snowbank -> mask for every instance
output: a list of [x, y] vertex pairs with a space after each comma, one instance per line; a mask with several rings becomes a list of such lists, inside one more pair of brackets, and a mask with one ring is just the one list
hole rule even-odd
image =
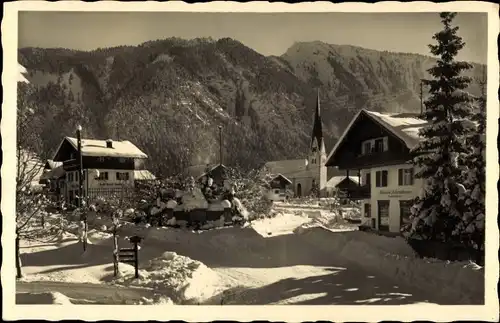
[[285, 234], [291, 234], [295, 229], [303, 224], [307, 223], [311, 220], [305, 216], [298, 216], [294, 214], [286, 213], [278, 213], [275, 217], [262, 219], [257, 220], [252, 222], [251, 227], [258, 233], [262, 236], [265, 237], [280, 235]]
[[[386, 237], [360, 231], [332, 233], [320, 227], [310, 228], [301, 227], [295, 230], [295, 234], [301, 234], [315, 247], [331, 253], [337, 253], [346, 260], [383, 275], [394, 278], [404, 284], [417, 286], [425, 290], [432, 290], [443, 298], [466, 304], [476, 304], [484, 302], [484, 269], [475, 268], [466, 262], [448, 262], [439, 260], [418, 258], [403, 238], [399, 237]], [[443, 286], [437, 291], [436, 286]]]
[[16, 304], [38, 304], [36, 305], [44, 304], [67, 305], [71, 305], [72, 303], [69, 298], [62, 294], [58, 292], [44, 292], [40, 293], [16, 293]]
[[176, 303], [182, 303], [188, 301], [202, 301], [215, 295], [218, 291], [217, 287], [219, 279], [218, 275], [213, 271], [202, 263], [184, 256], [178, 255], [174, 252], [165, 252], [162, 256], [151, 260], [144, 269], [139, 271], [140, 279], [134, 279], [133, 267], [120, 264], [120, 270], [123, 276], [115, 281], [116, 284], [153, 288], [162, 298], [163, 302], [170, 302], [164, 297], [169, 297]]

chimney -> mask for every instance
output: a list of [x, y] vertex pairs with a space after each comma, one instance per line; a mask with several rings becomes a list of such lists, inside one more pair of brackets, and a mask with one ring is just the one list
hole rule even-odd
[[113, 141], [111, 139], [107, 139], [109, 140], [106, 140], [106, 147], [109, 148], [113, 148]]

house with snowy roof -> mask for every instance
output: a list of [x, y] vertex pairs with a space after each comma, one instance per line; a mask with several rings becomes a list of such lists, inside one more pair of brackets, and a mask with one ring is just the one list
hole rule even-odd
[[[144, 167], [148, 156], [132, 143], [126, 140], [125, 141], [82, 139], [81, 142], [83, 174], [83, 194], [90, 197], [96, 192], [101, 192], [133, 188], [136, 181], [145, 180], [154, 180], [155, 176]], [[61, 193], [66, 201], [73, 205], [76, 200], [79, 186], [79, 176], [78, 143], [76, 138], [64, 137], [51, 160], [47, 162], [48, 166], [52, 165], [57, 167], [49, 171], [45, 179], [51, 179], [51, 175], [56, 178], [65, 177]]]
[[219, 163], [219, 164], [194, 165], [186, 168], [185, 172], [187, 176], [191, 176], [198, 182], [202, 182], [204, 177], [210, 177], [216, 185], [223, 186], [225, 181], [228, 179], [229, 169], [224, 164]]
[[306, 158], [298, 159], [271, 161], [267, 162], [264, 166], [267, 171], [275, 176], [282, 175], [290, 181], [290, 187], [294, 196], [298, 197], [310, 195], [314, 186], [319, 187], [320, 196], [325, 197], [327, 194], [326, 183], [327, 185], [327, 169], [325, 165], [327, 155], [325, 145], [322, 128], [322, 121], [320, 111], [320, 100], [318, 91], [313, 124], [313, 128], [311, 138], [310, 149]]
[[334, 196], [338, 193], [342, 193], [349, 188], [354, 187], [359, 185], [359, 178], [355, 176], [348, 176], [343, 175], [339, 176], [333, 176], [327, 181], [326, 186], [326, 197]]
[[346, 176], [358, 176], [359, 185], [346, 188], [347, 197], [354, 200], [362, 201], [362, 213], [373, 230], [391, 232], [400, 232], [400, 228], [409, 220], [410, 209], [414, 198], [419, 194], [423, 184], [422, 180], [414, 178], [414, 167], [410, 152], [420, 141], [419, 130], [426, 125], [427, 121], [419, 118], [417, 114], [388, 114], [365, 110], [360, 110], [352, 120], [330, 153], [325, 164], [328, 167], [336, 167], [346, 172]]

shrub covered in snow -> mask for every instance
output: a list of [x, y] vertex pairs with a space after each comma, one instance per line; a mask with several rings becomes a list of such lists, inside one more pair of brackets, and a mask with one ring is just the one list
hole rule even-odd
[[217, 274], [201, 262], [179, 255], [174, 252], [165, 252], [163, 255], [150, 261], [143, 270], [140, 270], [140, 278], [135, 280], [132, 270], [126, 270], [129, 272], [123, 273], [123, 277], [116, 280], [115, 284], [139, 286], [152, 288], [160, 295], [171, 298], [177, 304], [190, 300], [202, 300], [213, 296], [216, 292], [216, 288], [219, 278]]

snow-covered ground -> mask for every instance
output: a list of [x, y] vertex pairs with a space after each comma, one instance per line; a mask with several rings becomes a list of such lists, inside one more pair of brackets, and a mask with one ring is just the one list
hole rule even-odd
[[[93, 302], [119, 304], [199, 304], [353, 304], [413, 304], [419, 302], [446, 304], [483, 303], [483, 269], [475, 269], [462, 263], [452, 264], [415, 258], [411, 250], [402, 239], [382, 237], [360, 231], [326, 209], [309, 212], [285, 212], [277, 207], [273, 212], [279, 213], [274, 217], [258, 220], [245, 227], [230, 227], [201, 231], [141, 226], [126, 224], [120, 230], [120, 247], [129, 247], [130, 243], [123, 238], [136, 234], [144, 238], [139, 255], [140, 267], [140, 279], [133, 279], [134, 270], [130, 265], [120, 264], [121, 278], [113, 278], [112, 251], [112, 236], [94, 229], [89, 235], [88, 250], [84, 253], [75, 233], [75, 225], [66, 225], [68, 232], [59, 241], [22, 243], [22, 259], [25, 278], [17, 284], [19, 302], [29, 302], [29, 297], [45, 302], [55, 297], [47, 292], [58, 292], [66, 295], [70, 303], [84, 303]], [[95, 221], [96, 228], [102, 224]]]

